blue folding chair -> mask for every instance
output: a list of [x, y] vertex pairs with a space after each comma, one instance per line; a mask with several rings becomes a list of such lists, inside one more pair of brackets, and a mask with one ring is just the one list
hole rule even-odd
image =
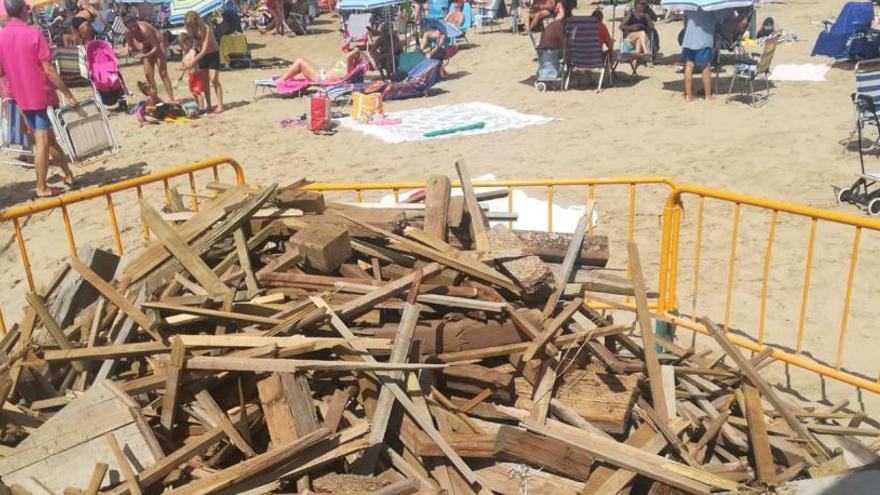
[[825, 28], [819, 35], [812, 51], [812, 56], [821, 55], [829, 56], [837, 59], [860, 60], [880, 57], [880, 37], [876, 30], [871, 29], [874, 16], [874, 7], [872, 2], [850, 2], [845, 4], [838, 17], [833, 24], [827, 21], [824, 22]]

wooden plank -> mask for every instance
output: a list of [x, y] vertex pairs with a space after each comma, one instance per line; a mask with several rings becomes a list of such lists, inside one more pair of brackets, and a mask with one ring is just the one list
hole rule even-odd
[[88, 484], [84, 490], [82, 495], [97, 495], [109, 467], [105, 462], [97, 462]]
[[750, 440], [750, 456], [759, 481], [772, 485], [776, 483], [776, 471], [768, 437], [767, 426], [764, 419], [764, 414], [760, 394], [757, 388], [747, 384], [743, 384], [741, 389], [745, 399], [746, 411], [746, 418], [748, 422], [748, 432]]
[[448, 365], [442, 364], [422, 364], [396, 363], [344, 361], [258, 358], [194, 356], [188, 359], [186, 363], [187, 370], [237, 371], [258, 373], [267, 372], [284, 372], [293, 373], [299, 371], [317, 370], [332, 371], [384, 371], [405, 370], [440, 369]]
[[458, 253], [451, 254], [442, 252], [388, 231], [381, 229], [340, 213], [340, 215], [356, 223], [385, 237], [415, 254], [443, 264], [450, 268], [461, 271], [478, 279], [507, 289], [515, 294], [519, 294], [519, 289], [511, 280], [499, 272], [482, 263]]
[[456, 161], [455, 166], [461, 184], [461, 188], [471, 221], [471, 229], [474, 236], [475, 246], [477, 250], [484, 251], [488, 251], [490, 247], [486, 230], [487, 229], [483, 213], [477, 201], [471, 181], [471, 176], [469, 170], [464, 161]]
[[[383, 387], [388, 387], [407, 412], [431, 438], [438, 446], [461, 474], [472, 484], [479, 484], [484, 486], [470, 468], [460, 457], [437, 430], [429, 419], [418, 413], [416, 406], [405, 391], [396, 383], [392, 381], [384, 381], [384, 377], [377, 375], [383, 382]], [[375, 362], [375, 358], [362, 348], [358, 349], [354, 341], [354, 335], [341, 319], [329, 307], [325, 306], [325, 310], [329, 312], [332, 326], [345, 338], [351, 340], [351, 344], [359, 353], [364, 362]]]
[[135, 474], [132, 469], [127, 458], [120, 447], [113, 433], [111, 432], [106, 435], [106, 440], [121, 471], [123, 478], [127, 485], [129, 490], [132, 495], [141, 495], [142, 493]]
[[[616, 495], [626, 488], [638, 474], [623, 468], [618, 469], [606, 464], [602, 464], [592, 471], [589, 478], [580, 492], [584, 495]], [[625, 444], [639, 449], [650, 454], [660, 454], [668, 445], [666, 439], [660, 434], [655, 432], [648, 424], [644, 423], [636, 431], [631, 433], [627, 439]], [[679, 419], [675, 419], [671, 427], [676, 434], [685, 429], [688, 423]]]
[[146, 331], [156, 342], [163, 342], [163, 338], [158, 331], [155, 323], [122, 294], [114, 288], [75, 256], [69, 259], [70, 266], [129, 318], [136, 324]]
[[229, 489], [257, 475], [276, 467], [312, 446], [318, 444], [328, 436], [329, 432], [323, 428], [313, 433], [305, 436], [291, 443], [277, 447], [225, 469], [212, 473], [171, 491], [171, 495], [190, 495], [206, 493], [214, 493], [224, 489]]
[[501, 426], [498, 431], [494, 451], [497, 457], [501, 459], [524, 463], [542, 469], [546, 469], [573, 479], [583, 481], [588, 478], [594, 458], [583, 449], [549, 437], [535, 434], [522, 429], [509, 426]]
[[[391, 390], [386, 387], [382, 386], [373, 415], [369, 436], [370, 446], [359, 460], [354, 469], [355, 474], [372, 474], [375, 470], [388, 425], [395, 402]], [[409, 291], [409, 295], [406, 301], [389, 359], [390, 363], [404, 363], [410, 351], [416, 326], [421, 312], [420, 307], [415, 302], [423, 276], [422, 270], [416, 270]], [[403, 378], [402, 373], [392, 373], [387, 375], [387, 379], [399, 381]]]
[[162, 402], [162, 409], [160, 423], [167, 431], [171, 431], [175, 422], [178, 404], [178, 395], [183, 376], [183, 371], [186, 364], [185, 348], [182, 341], [179, 337], [175, 336], [170, 339], [171, 347], [171, 357], [166, 368], [166, 382], [165, 391]]
[[739, 490], [739, 484], [722, 478], [711, 473], [684, 465], [618, 442], [610, 441], [597, 435], [563, 425], [548, 427], [526, 420], [522, 422], [527, 429], [583, 449], [598, 460], [637, 472], [639, 474], [691, 493], [708, 494], [714, 487], [726, 490]]
[[[223, 193], [214, 200], [202, 205], [202, 209], [190, 219], [177, 228], [177, 232], [186, 242], [190, 242], [203, 233], [227, 215], [226, 207], [240, 202], [248, 198], [247, 191], [235, 189]], [[154, 240], [125, 266], [123, 273], [134, 282], [138, 282], [145, 276], [150, 273], [170, 258], [170, 254], [158, 240]]]
[[673, 449], [689, 466], [697, 468], [701, 466], [701, 463], [694, 459], [690, 453], [674, 431], [669, 427], [668, 423], [662, 422], [654, 409], [641, 397], [638, 402], [642, 415], [666, 440]]
[[196, 394], [195, 397], [198, 403], [216, 422], [215, 426], [221, 426], [232, 444], [248, 457], [252, 457], [257, 454], [235, 427], [225, 412], [216, 402], [208, 391], [203, 389]]
[[177, 305], [157, 302], [149, 302], [142, 304], [143, 308], [193, 315], [201, 316], [217, 320], [224, 320], [228, 321], [262, 325], [276, 325], [285, 321], [281, 319], [266, 317], [242, 313], [224, 311], [192, 306]]
[[324, 416], [323, 427], [327, 428], [332, 433], [337, 432], [348, 402], [356, 393], [357, 389], [353, 386], [349, 386], [344, 389], [336, 389], [330, 399], [326, 414]]
[[255, 291], [259, 289], [259, 285], [256, 279], [251, 262], [251, 261], [244, 230], [240, 228], [233, 232], [233, 234], [236, 253], [238, 257], [240, 265], [245, 274], [245, 279], [248, 290]]
[[576, 312], [577, 312], [583, 303], [583, 299], [578, 297], [567, 303], [560, 312], [533, 341], [522, 355], [522, 362], [528, 362], [535, 358], [538, 354], [572, 316]]
[[798, 419], [789, 408], [786, 403], [782, 401], [773, 389], [758, 373], [750, 362], [720, 331], [711, 320], [704, 318], [700, 320], [706, 327], [713, 338], [725, 352], [734, 362], [741, 373], [759, 390], [761, 394], [777, 411], [792, 431], [796, 433], [805, 443], [806, 447], [823, 461], [828, 461], [831, 457], [829, 452]]
[[[73, 348], [73, 345], [64, 333], [50, 313], [40, 296], [32, 292], [27, 292], [25, 295], [26, 300], [46, 329], [52, 338], [61, 349], [65, 350]], [[78, 372], [83, 372], [85, 368], [82, 363], [74, 363], [73, 366]]]
[[593, 209], [594, 205], [593, 200], [589, 200], [585, 214], [579, 220], [574, 232], [571, 243], [568, 248], [560, 270], [559, 277], [556, 281], [556, 289], [546, 303], [542, 313], [545, 319], [551, 315], [563, 293], [567, 284], [570, 280], [579, 257], [582, 245], [593, 214]]
[[651, 394], [651, 402], [660, 422], [668, 425], [670, 417], [665, 398], [666, 394], [657, 353], [646, 293], [645, 283], [638, 248], [635, 242], [628, 240], [627, 245], [635, 295], [638, 321], [643, 345], [644, 359], [646, 364]]
[[202, 259], [191, 249], [183, 238], [169, 225], [163, 220], [158, 212], [145, 200], [141, 200], [140, 205], [142, 222], [153, 232], [156, 237], [177, 260], [196, 280], [199, 284], [211, 293], [226, 292], [228, 288]]
[[370, 292], [335, 309], [335, 312], [344, 320], [350, 320], [355, 318], [372, 309], [378, 303], [387, 299], [398, 295], [406, 290], [417, 277], [427, 277], [438, 272], [442, 269], [441, 265], [437, 263], [432, 263], [421, 268], [421, 274], [416, 272], [388, 283], [379, 290]]
[[424, 230], [427, 235], [445, 242], [448, 238], [448, 212], [451, 194], [451, 182], [447, 176], [439, 175], [433, 175], [427, 178], [425, 205], [425, 215]]

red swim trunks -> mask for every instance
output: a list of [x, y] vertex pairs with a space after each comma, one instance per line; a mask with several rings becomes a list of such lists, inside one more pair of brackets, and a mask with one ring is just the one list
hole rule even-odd
[[189, 88], [192, 93], [204, 93], [206, 85], [206, 80], [205, 76], [203, 72], [191, 72], [189, 75], [189, 81], [188, 79]]

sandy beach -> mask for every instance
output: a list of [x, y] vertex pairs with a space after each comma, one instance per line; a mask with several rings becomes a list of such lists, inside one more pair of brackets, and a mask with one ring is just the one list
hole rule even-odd
[[[85, 188], [219, 155], [228, 155], [242, 163], [248, 182], [265, 185], [302, 178], [325, 182], [423, 181], [428, 174], [455, 174], [454, 161], [465, 159], [475, 177], [490, 174], [499, 179], [653, 176], [864, 217], [854, 206], [836, 204], [831, 185], [849, 186], [858, 170], [858, 153], [847, 147], [855, 127], [850, 94], [855, 88], [851, 64], [832, 67], [823, 82], [774, 82], [770, 100], [759, 108], [724, 101], [731, 67], [719, 79], [722, 95], [713, 101], [684, 102], [682, 77], [674, 62], [681, 23], [658, 23], [665, 63], [641, 68], [636, 80], [622, 66], [613, 86], [599, 93], [585, 81], [568, 91], [537, 92], [532, 85], [535, 72], [534, 52], [527, 37], [509, 33], [509, 19], [493, 32], [476, 29], [469, 34], [470, 44], [449, 62], [446, 76], [427, 97], [385, 103], [386, 112], [481, 101], [525, 113], [554, 118], [550, 123], [502, 132], [391, 145], [344, 127], [334, 136], [315, 136], [303, 129], [281, 127], [279, 121], [298, 117], [307, 111], [304, 98], [253, 98], [253, 80], [278, 74], [281, 69], [250, 69], [221, 72], [228, 111], [189, 123], [139, 127], [133, 116], [114, 114], [110, 119], [121, 146], [120, 153], [76, 169]], [[803, 291], [810, 233], [810, 219], [778, 216], [767, 286], [766, 341], [796, 352], [799, 327], [804, 353], [835, 367], [854, 230], [820, 223], [816, 235], [808, 292]], [[681, 240], [678, 303], [682, 313], [704, 315], [753, 337], [757, 336], [770, 211], [743, 206], [737, 226], [737, 264], [732, 274], [728, 267], [734, 216], [733, 205], [706, 201], [701, 239], [696, 237], [699, 203], [686, 198]], [[846, 368], [870, 380], [877, 380], [875, 323], [879, 317], [878, 292], [871, 279], [877, 268], [877, 232], [863, 231], [843, 355]], [[773, 64], [832, 64], [830, 59], [809, 56], [822, 20], [837, 15], [844, 0], [791, 0], [761, 7], [757, 18], [772, 16], [778, 25], [801, 40], [780, 45]], [[327, 67], [338, 60], [340, 41], [336, 20], [324, 15], [316, 22], [314, 35], [286, 38], [248, 33], [255, 59], [305, 57]], [[668, 186], [638, 188], [634, 233], [639, 242], [650, 286], [656, 286], [659, 264], [661, 216]], [[68, 251], [59, 212], [35, 215], [24, 227], [36, 279], [46, 282]], [[880, 413], [880, 401], [874, 393], [857, 394], [854, 388], [773, 364], [767, 374], [813, 400], [851, 399], [850, 407]], [[611, 236], [613, 268], [625, 269], [629, 189], [624, 185], [609, 191], [597, 188], [598, 232]], [[7, 281], [0, 300], [8, 326], [18, 320], [26, 284], [9, 224], [0, 227], [0, 276]], [[96, 200], [71, 208], [77, 244], [112, 248], [105, 201]], [[4, 165], [0, 169], [0, 208], [28, 202], [33, 193], [33, 170]], [[115, 198], [126, 245], [134, 249], [142, 240], [134, 193]], [[555, 199], [565, 205], [584, 205], [588, 191], [559, 189]], [[144, 76], [139, 65], [123, 68], [130, 87]], [[698, 296], [694, 298], [696, 246], [701, 246]], [[595, 6], [582, 1], [576, 14], [588, 15]], [[544, 189], [529, 189], [530, 196], [544, 199]], [[679, 330], [679, 341], [690, 343], [690, 332]], [[157, 188], [146, 195], [158, 203], [162, 196]], [[620, 321], [632, 321], [630, 314], [618, 314]], [[728, 279], [735, 289], [728, 300]], [[178, 63], [170, 68], [176, 79]]]

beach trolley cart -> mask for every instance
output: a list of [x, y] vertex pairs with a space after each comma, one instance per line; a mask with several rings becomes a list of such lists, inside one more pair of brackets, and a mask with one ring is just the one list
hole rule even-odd
[[[880, 215], [880, 189], [873, 188], [880, 179], [880, 174], [867, 172], [865, 165], [865, 154], [880, 152], [880, 119], [877, 106], [880, 101], [880, 59], [858, 61], [855, 68], [856, 92], [852, 95], [855, 112], [856, 132], [860, 163], [860, 172], [856, 181], [849, 187], [836, 190], [837, 201], [864, 207], [870, 215]], [[869, 128], [873, 129], [873, 137], [865, 146], [865, 131]]]

